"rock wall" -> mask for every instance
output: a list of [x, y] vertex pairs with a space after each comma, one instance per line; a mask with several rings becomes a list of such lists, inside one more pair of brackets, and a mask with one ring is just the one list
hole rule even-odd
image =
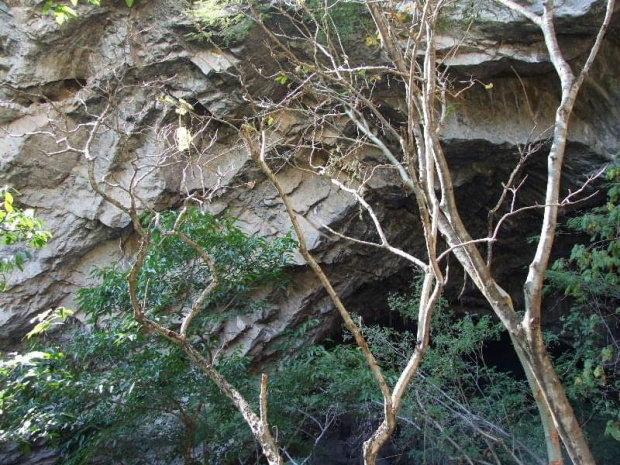
[[[130, 259], [133, 233], [127, 217], [91, 191], [84, 154], [63, 150], [65, 139], [78, 146], [85, 141], [75, 134], [112, 102], [110, 110], [122, 130], [103, 131], [92, 146], [91, 155], [97, 159], [96, 177], [127, 185], [139, 172], [141, 197], [159, 209], [176, 206], [188, 192], [198, 193], [211, 212], [232, 211], [248, 232], [269, 236], [285, 234], [291, 227], [274, 190], [249, 159], [244, 147], [222, 125], [212, 124], [202, 137], [218, 136], [209, 149], [190, 159], [170, 149], [177, 116], [161, 95], [190, 100], [199, 113], [225, 119], [242, 116], [247, 109], [240, 84], [229, 71], [233, 65], [244, 71], [253, 93], [277, 94], [277, 84], [251, 70], [271, 67], [262, 36], [254, 29], [245, 41], [224, 53], [187, 37], [196, 30], [186, 13], [189, 3], [176, 0], [140, 1], [130, 10], [119, 0], [101, 8], [81, 7], [81, 19], [61, 26], [42, 14], [38, 2], [23, 0], [0, 1], [0, 182], [20, 190], [19, 204], [36, 209], [54, 235], [47, 247], [35, 253], [22, 272], [10, 276], [11, 291], [0, 295], [0, 350], [14, 347], [27, 330], [30, 317], [56, 305], [75, 308], [74, 291], [88, 284], [91, 267]], [[479, 83], [453, 102], [454, 108], [443, 136], [466, 221], [476, 230], [484, 227], [487, 211], [518, 158], [518, 146], [528, 141], [533, 129], [550, 126], [558, 96], [558, 82], [551, 69], [541, 38], [530, 24], [485, 3], [456, 55], [448, 63], [458, 76], [475, 76]], [[323, 224], [361, 238], [372, 237], [373, 230], [359, 220], [356, 203], [321, 176], [282, 165], [280, 173], [309, 238], [311, 251], [318, 257], [346, 302], [369, 320], [380, 318], [389, 286], [402, 286], [411, 277], [407, 266], [398, 259], [330, 237], [321, 229]], [[572, 121], [565, 186], [578, 186], [586, 176], [612, 160], [620, 147], [620, 90], [618, 86], [620, 37], [615, 25], [585, 85]], [[285, 296], [275, 297], [271, 310], [226, 323], [225, 333], [252, 353], [268, 357], [270, 344], [282, 332], [314, 316], [322, 319], [313, 336], [322, 337], [340, 324], [330, 303], [299, 256], [293, 270], [293, 283]], [[415, 210], [389, 174], [377, 178], [373, 198], [393, 242], [412, 252], [424, 245], [415, 228]], [[603, 1], [564, 1], [556, 19], [566, 55], [578, 61], [587, 51], [601, 16]], [[509, 225], [502, 235], [499, 266], [506, 286], [519, 296], [509, 278], [523, 272], [523, 237], [532, 232], [525, 220]], [[529, 185], [523, 192], [524, 203], [539, 200], [544, 179], [544, 161], [541, 157], [529, 166]], [[285, 114], [279, 122], [283, 134], [293, 136], [309, 123]], [[446, 50], [463, 37], [455, 31], [439, 40]], [[462, 304], [474, 308], [480, 305], [474, 291], [464, 294]], [[401, 103], [384, 89], [385, 104], [397, 111]], [[122, 190], [109, 187], [114, 196], [127, 199]], [[492, 90], [481, 84], [493, 82]]]

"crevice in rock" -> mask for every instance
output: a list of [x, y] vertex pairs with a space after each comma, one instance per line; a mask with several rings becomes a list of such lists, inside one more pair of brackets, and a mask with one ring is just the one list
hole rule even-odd
[[72, 78], [52, 82], [38, 86], [29, 87], [21, 90], [16, 94], [14, 100], [23, 106], [27, 107], [34, 104], [43, 104], [53, 102], [58, 102], [70, 99], [79, 91], [87, 85], [86, 79], [78, 78]]

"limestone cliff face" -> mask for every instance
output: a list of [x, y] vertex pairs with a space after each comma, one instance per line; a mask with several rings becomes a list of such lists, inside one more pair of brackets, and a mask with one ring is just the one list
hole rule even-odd
[[[195, 28], [185, 12], [189, 5], [179, 0], [144, 0], [127, 10], [119, 0], [101, 8], [83, 7], [80, 20], [59, 26], [51, 18], [42, 16], [38, 2], [23, 0], [0, 1], [0, 181], [20, 190], [19, 203], [34, 208], [55, 236], [46, 248], [37, 252], [22, 272], [10, 277], [11, 291], [0, 295], [0, 348], [5, 349], [19, 341], [34, 314], [53, 306], [74, 307], [74, 291], [87, 284], [91, 267], [129, 259], [133, 235], [126, 215], [100, 199], [90, 188], [83, 154], [60, 150], [65, 136], [78, 146], [83, 140], [72, 139], [74, 130], [104, 110], [111, 97], [118, 130], [105, 131], [93, 144], [91, 155], [97, 158], [97, 177], [123, 186], [131, 182], [139, 160], [140, 196], [158, 209], [173, 207], [189, 192], [200, 193], [210, 211], [231, 210], [249, 232], [269, 236], [286, 233], [291, 228], [273, 188], [252, 164], [243, 146], [223, 127], [210, 127], [204, 137], [218, 133], [208, 152], [190, 160], [169, 150], [177, 118], [173, 108], [157, 99], [162, 92], [190, 101], [203, 113], [226, 119], [242, 116], [248, 107], [231, 67], [244, 70], [253, 93], [278, 93], [276, 82], [261, 78], [251, 70], [270, 67], [270, 58], [258, 31], [251, 31], [248, 39], [223, 53], [187, 37]], [[458, 76], [473, 76], [480, 81], [457, 100], [443, 136], [466, 220], [474, 227], [484, 228], [486, 213], [518, 157], [518, 146], [529, 139], [533, 127], [550, 127], [558, 95], [558, 83], [534, 27], [489, 5], [479, 12], [475, 25], [449, 64]], [[310, 246], [336, 284], [346, 302], [369, 319], [383, 309], [387, 283], [407, 281], [407, 268], [400, 260], [329, 237], [320, 229], [324, 224], [363, 238], [372, 236], [370, 228], [358, 220], [358, 209], [353, 200], [320, 176], [283, 166], [280, 173], [310, 239]], [[565, 186], [578, 186], [585, 177], [611, 160], [620, 147], [619, 34], [613, 28], [580, 97], [572, 122]], [[294, 281], [286, 296], [274, 301], [270, 310], [228, 323], [225, 332], [252, 353], [269, 354], [269, 343], [286, 329], [317, 315], [324, 323], [317, 328], [317, 337], [339, 324], [330, 304], [300, 258], [293, 270]], [[378, 178], [373, 195], [392, 241], [413, 252], [421, 247], [412, 205], [391, 177]], [[602, 1], [569, 0], [558, 11], [557, 25], [567, 56], [579, 60], [588, 49], [601, 16]], [[500, 269], [510, 290], [510, 274], [522, 272], [521, 238], [534, 230], [515, 222], [502, 233]], [[523, 192], [523, 203], [537, 201], [544, 177], [544, 159], [530, 165], [528, 187]], [[280, 121], [282, 133], [291, 137], [309, 123], [286, 116]], [[401, 104], [384, 89], [385, 105], [397, 110]], [[463, 36], [440, 38], [446, 49]], [[110, 192], [122, 199], [123, 191], [110, 186]], [[167, 163], [148, 162], [166, 156]], [[494, 83], [489, 91], [481, 83]]]

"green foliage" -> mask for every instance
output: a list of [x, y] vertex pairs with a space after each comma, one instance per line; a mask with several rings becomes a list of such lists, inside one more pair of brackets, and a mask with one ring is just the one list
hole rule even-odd
[[8, 439], [26, 441], [30, 436], [43, 437], [53, 439], [57, 436], [57, 432], [63, 429], [71, 419], [54, 409], [45, 409], [41, 404], [54, 404], [67, 390], [72, 383], [72, 375], [59, 367], [65, 357], [64, 353], [54, 350], [32, 351], [23, 355], [15, 354], [7, 359], [0, 362], [0, 442]]
[[50, 309], [41, 313], [31, 320], [30, 323], [35, 323], [34, 328], [25, 335], [28, 339], [45, 333], [51, 330], [55, 326], [64, 324], [68, 318], [74, 315], [74, 311], [62, 307], [57, 309]]
[[[128, 294], [127, 271], [116, 265], [95, 270], [93, 275], [101, 284], [79, 292], [78, 301], [92, 327], [88, 330], [75, 330], [70, 343], [60, 347], [37, 347], [27, 355], [14, 355], [0, 363], [0, 440], [20, 441], [25, 444], [44, 436], [62, 451], [64, 464], [86, 464], [95, 457], [114, 463], [169, 463], [182, 456], [186, 464], [193, 463], [194, 449], [201, 444], [205, 463], [220, 464], [239, 456], [249, 456], [256, 446], [248, 429], [239, 427], [243, 420], [231, 404], [177, 346], [143, 330], [133, 319]], [[246, 235], [228, 218], [216, 218], [191, 207], [181, 221], [176, 212], [162, 213], [151, 232], [153, 240], [143, 268], [138, 277], [140, 299], [149, 305], [149, 316], [174, 328], [192, 300], [211, 280], [210, 270], [199, 261], [197, 252], [177, 238], [165, 235], [175, 224], [214, 258], [221, 282], [206, 302], [190, 336], [192, 343], [248, 398], [257, 399], [255, 381], [248, 373], [249, 358], [236, 353], [220, 353], [221, 346], [215, 336], [223, 322], [235, 316], [264, 309], [266, 305], [254, 294], [261, 289], [286, 286], [283, 268], [288, 264], [295, 242], [288, 237], [271, 241]], [[51, 313], [42, 318], [40, 333], [56, 322]]]
[[359, 348], [348, 345], [338, 345], [329, 350], [320, 344], [308, 347], [301, 347], [291, 356], [284, 359], [279, 365], [277, 371], [272, 374], [269, 387], [270, 421], [278, 428], [280, 445], [300, 463], [315, 451], [315, 441], [331, 426], [342, 423], [345, 417], [351, 416], [360, 429], [362, 423], [368, 421], [368, 408], [375, 410], [374, 402], [379, 402], [380, 396], [373, 377]]
[[[34, 248], [40, 248], [44, 246], [51, 237], [51, 233], [43, 229], [43, 223], [38, 219], [34, 217], [34, 211], [30, 209], [22, 210], [14, 206], [14, 197], [11, 190], [6, 187], [0, 190], [0, 246], [14, 246], [20, 244], [24, 244], [29, 247]], [[0, 259], [0, 290], [6, 290], [6, 273], [9, 273], [15, 269], [21, 270], [24, 263], [30, 256], [27, 251], [18, 250], [11, 254]]]
[[306, 15], [306, 20], [319, 25], [321, 30], [317, 38], [321, 41], [331, 40], [336, 43], [351, 44], [363, 43], [368, 35], [373, 36], [376, 29], [366, 7], [365, 2], [355, 1], [325, 0], [306, 0], [305, 5], [307, 6]]
[[563, 326], [559, 339], [569, 342], [571, 349], [559, 357], [558, 370], [564, 379], [568, 394], [583, 420], [600, 429], [600, 422], [605, 423], [607, 436], [620, 441], [620, 404], [618, 400], [620, 393], [620, 169], [616, 167], [608, 171], [607, 203], [568, 221], [568, 229], [589, 237], [589, 243], [574, 245], [569, 258], [557, 260], [547, 275], [551, 290], [563, 292], [572, 302], [571, 308], [562, 321]]
[[[486, 6], [484, 2], [472, 0], [448, 0], [441, 11], [436, 24], [437, 31], [441, 33], [453, 32], [460, 29], [464, 34], [475, 23], [479, 20], [480, 13]], [[493, 86], [491, 83], [490, 86], [485, 85], [486, 90], [490, 90]]]
[[[240, 314], [263, 310], [264, 302], [248, 298], [251, 293], [261, 287], [284, 287], [288, 283], [283, 268], [290, 262], [292, 251], [297, 243], [289, 236], [271, 241], [257, 236], [249, 236], [234, 225], [234, 220], [227, 218], [216, 218], [195, 208], [190, 208], [179, 225], [179, 230], [193, 240], [213, 259], [221, 283], [204, 303], [204, 308], [209, 310], [202, 312], [195, 327], [200, 328]], [[192, 304], [198, 292], [208, 286], [212, 279], [211, 272], [195, 250], [177, 237], [167, 235], [177, 220], [177, 212], [167, 212], [160, 215], [157, 226], [152, 231], [152, 244], [138, 277], [138, 299], [146, 304], [148, 316], [171, 327], [179, 324], [182, 316]], [[103, 281], [99, 287], [78, 291], [78, 303], [89, 315], [89, 323], [96, 324], [115, 314], [132, 315], [127, 280], [128, 272], [115, 266], [93, 270], [93, 276]], [[210, 336], [196, 330], [194, 336], [207, 345], [212, 343]]]
[[[59, 25], [62, 25], [68, 21], [79, 17], [78, 12], [74, 9], [80, 4], [80, 0], [69, 0], [68, 2], [71, 6], [65, 3], [61, 3], [51, 0], [47, 0], [43, 6], [43, 14], [48, 15], [48, 14], [53, 16]], [[81, 2], [99, 7], [101, 5], [101, 0], [84, 0]], [[135, 2], [135, 0], [125, 0], [126, 5], [131, 8]]]
[[[243, 421], [227, 399], [192, 365], [177, 346], [144, 331], [132, 318], [127, 285], [127, 271], [117, 265], [93, 271], [100, 284], [80, 292], [79, 303], [92, 327], [89, 331], [76, 330], [72, 342], [62, 347], [34, 347], [30, 354], [11, 356], [0, 364], [0, 440], [18, 440], [26, 444], [40, 436], [49, 439], [63, 452], [63, 464], [84, 464], [96, 457], [109, 462], [140, 463], [169, 463], [182, 456], [186, 464], [193, 463], [195, 447], [200, 446], [204, 463], [234, 463], [252, 456], [256, 446], [247, 428], [239, 428]], [[451, 315], [444, 300], [438, 306], [432, 329], [432, 344], [416, 381], [406, 396], [398, 432], [391, 444], [406, 460], [445, 463], [466, 459], [485, 461], [491, 451], [505, 464], [517, 457], [527, 464], [529, 451], [520, 442], [528, 443], [536, 455], [539, 439], [535, 413], [524, 383], [485, 364], [482, 352], [484, 345], [500, 336], [500, 326], [487, 318]], [[143, 218], [143, 224], [154, 224], [150, 249], [138, 279], [139, 299], [147, 305], [149, 316], [173, 329], [198, 293], [213, 279], [194, 249], [167, 233], [176, 225], [213, 257], [222, 283], [205, 303], [190, 339], [250, 399], [258, 399], [257, 380], [248, 374], [250, 359], [239, 354], [217, 355], [220, 345], [214, 336], [221, 323], [234, 316], [265, 308], [254, 296], [262, 286], [283, 286], [286, 281], [283, 270], [296, 243], [289, 238], [269, 241], [242, 233], [229, 218], [220, 219], [191, 208], [181, 220], [174, 211]], [[322, 446], [320, 440], [335, 424], [346, 424], [351, 430], [352, 449], [359, 450], [360, 443], [369, 436], [381, 414], [382, 402], [373, 377], [359, 349], [349, 341], [332, 347], [299, 345], [305, 333], [315, 322], [308, 322], [287, 337], [281, 349], [290, 354], [272, 368], [269, 393], [270, 420], [278, 429], [279, 442], [292, 457], [308, 458]], [[414, 332], [374, 326], [363, 329], [392, 386], [416, 344]], [[417, 319], [417, 297], [415, 287], [411, 296], [391, 296], [390, 305], [409, 325]], [[54, 322], [49, 314], [42, 322]]]
[[[282, 3], [278, 6], [288, 11], [282, 18], [286, 23], [292, 17], [302, 17], [306, 24], [320, 29], [317, 38], [323, 42], [329, 39], [337, 43], [341, 41], [345, 43], [362, 42], [368, 34], [374, 34], [373, 23], [366, 9], [365, 2], [332, 0], [326, 2], [317, 0], [309, 0], [291, 4]], [[197, 33], [191, 37], [201, 40], [207, 39], [225, 47], [229, 47], [243, 41], [255, 25], [252, 15], [260, 15], [263, 20], [267, 20], [278, 13], [270, 8], [268, 3], [256, 2], [249, 2], [242, 0], [196, 0], [189, 12], [190, 16], [196, 19]]]
[[[209, 40], [226, 47], [230, 47], [243, 41], [248, 35], [255, 24], [245, 10], [248, 6], [248, 2], [241, 0], [198, 0], [193, 3], [193, 7], [189, 12], [190, 16], [196, 20], [196, 25], [198, 32], [190, 35], [190, 37], [199, 40]], [[259, 9], [264, 8], [257, 4], [255, 7]]]
[[[213, 456], [213, 463], [221, 463], [221, 458], [254, 445], [249, 432], [239, 426], [243, 421], [231, 405], [186, 358], [179, 348], [156, 337], [139, 333], [128, 334], [126, 327], [75, 333], [75, 339], [63, 352], [50, 348], [11, 358], [0, 365], [0, 378], [3, 382], [0, 394], [0, 440], [15, 440], [27, 443], [41, 436], [50, 440], [62, 451], [64, 464], [84, 464], [95, 456], [110, 463], [151, 463], [143, 456], [156, 450], [158, 463], [167, 463], [186, 454], [185, 446], [203, 444], [206, 452]], [[221, 359], [217, 367], [247, 394], [255, 386], [247, 372], [248, 359], [232, 354]]]
[[[498, 339], [503, 331], [502, 326], [488, 317], [456, 316], [448, 311], [446, 301], [440, 301], [432, 326], [432, 346], [427, 353], [419, 375], [414, 381], [404, 400], [398, 432], [392, 439], [392, 447], [400, 452], [402, 463], [466, 463], [467, 457], [477, 463], [487, 461], [489, 454], [495, 454], [503, 463], [532, 462], [531, 454], [542, 456], [541, 434], [535, 408], [525, 381], [516, 379], [509, 373], [499, 371], [485, 364], [483, 353], [484, 345]], [[329, 349], [319, 345], [298, 350], [293, 357], [284, 360], [272, 379], [270, 390], [270, 414], [278, 426], [282, 445], [299, 461], [313, 453], [313, 443], [328, 423], [347, 424], [353, 451], [359, 451], [362, 443], [373, 431], [382, 413], [382, 400], [374, 379], [359, 348], [349, 341]], [[379, 326], [363, 327], [366, 338], [392, 387], [416, 346], [416, 333]], [[410, 322], [417, 318], [417, 288], [409, 296], [395, 295], [390, 298], [391, 309]]]
[[[505, 330], [500, 323], [494, 321], [488, 316], [456, 315], [449, 311], [447, 302], [440, 300], [435, 311], [431, 328], [431, 345], [422, 363], [419, 377], [415, 380], [404, 404], [402, 415], [421, 428], [405, 427], [398, 439], [403, 445], [410, 444], [409, 457], [417, 462], [442, 463], [465, 461], [467, 456], [475, 462], [486, 460], [488, 454], [494, 454], [501, 459], [501, 463], [515, 463], [515, 457], [525, 461], [531, 460], [529, 453], [537, 454], [542, 446], [536, 412], [525, 381], [514, 377], [510, 372], [499, 371], [485, 362], [483, 348], [488, 344], [499, 339]], [[376, 327], [369, 330], [368, 338], [378, 359], [388, 366], [396, 365], [395, 377], [407, 361], [405, 356], [414, 352], [416, 336], [408, 331], [400, 332]], [[409, 319], [417, 318], [418, 292], [415, 288], [412, 296], [391, 296], [391, 308]], [[489, 444], [484, 440], [484, 436], [497, 438]], [[504, 447], [504, 441], [514, 444], [512, 449]]]
[[551, 273], [550, 278], [555, 279], [564, 278], [565, 289], [567, 294], [582, 300], [587, 299], [588, 294], [617, 298], [620, 281], [620, 243], [619, 239], [620, 219], [620, 168], [613, 168], [608, 173], [608, 200], [606, 205], [594, 209], [579, 217], [569, 220], [568, 227], [573, 230], [587, 235], [590, 239], [590, 244], [579, 244], [573, 247], [570, 258], [566, 260], [559, 260], [554, 265], [553, 270], [566, 273]]

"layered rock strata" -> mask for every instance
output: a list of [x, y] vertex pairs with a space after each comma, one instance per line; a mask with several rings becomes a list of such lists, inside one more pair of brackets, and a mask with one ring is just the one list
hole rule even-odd
[[[188, 37], [196, 29], [186, 12], [189, 5], [177, 0], [138, 1], [133, 9], [122, 8], [122, 2], [112, 2], [110, 7], [80, 9], [81, 19], [59, 26], [28, 0], [8, 0], [0, 4], [0, 182], [20, 190], [19, 204], [35, 209], [55, 236], [46, 248], [36, 252], [21, 272], [10, 275], [11, 290], [0, 295], [0, 349], [10, 349], [20, 341], [32, 316], [53, 306], [75, 307], [75, 290], [91, 283], [89, 272], [92, 267], [131, 260], [132, 232], [128, 217], [95, 194], [89, 184], [84, 154], [62, 150], [65, 137], [78, 146], [84, 143], [73, 131], [108, 110], [119, 126], [101, 133], [91, 148], [98, 177], [123, 186], [139, 175], [139, 197], [159, 209], [177, 206], [188, 193], [195, 193], [212, 212], [230, 211], [249, 233], [267, 236], [284, 235], [291, 227], [275, 191], [251, 161], [243, 144], [222, 124], [202, 128], [204, 140], [214, 140], [208, 149], [190, 157], [173, 149], [178, 116], [162, 95], [191, 102], [199, 118], [209, 116], [230, 120], [242, 116], [248, 107], [233, 70], [243, 69], [254, 94], [277, 94], [279, 83], [262, 78], [251, 70], [270, 66], [264, 38], [256, 28], [245, 41], [223, 52]], [[488, 211], [534, 128], [550, 127], [558, 97], [558, 84], [537, 31], [524, 20], [490, 6], [480, 9], [467, 35], [441, 37], [440, 44], [446, 50], [460, 40], [459, 52], [448, 62], [458, 79], [475, 78], [475, 85], [455, 101], [443, 137], [465, 219], [475, 230], [484, 231]], [[389, 286], [402, 287], [412, 276], [408, 266], [397, 258], [331, 237], [323, 228], [324, 224], [362, 239], [374, 238], [374, 230], [359, 217], [356, 201], [320, 175], [283, 164], [278, 171], [309, 238], [309, 245], [350, 307], [371, 321], [381, 318]], [[617, 29], [612, 29], [579, 99], [572, 122], [565, 179], [566, 187], [578, 187], [585, 178], [613, 159], [620, 146], [620, 96], [618, 63], [620, 44]], [[331, 304], [299, 256], [292, 270], [293, 282], [285, 295], [275, 296], [269, 310], [228, 322], [222, 332], [253, 354], [269, 355], [270, 343], [287, 330], [312, 317], [321, 319], [313, 337], [330, 333], [339, 323]], [[412, 201], [404, 195], [394, 176], [387, 172], [373, 180], [373, 202], [393, 242], [411, 252], [424, 250]], [[577, 62], [587, 51], [601, 17], [602, 1], [564, 1], [556, 19], [565, 54]], [[524, 236], [535, 233], [528, 220], [509, 224], [502, 233], [497, 268], [510, 290], [512, 275], [522, 273]], [[528, 167], [529, 180], [521, 201], [530, 204], [539, 200], [545, 177], [543, 156]], [[285, 114], [278, 120], [282, 137], [294, 137], [307, 123]], [[397, 112], [401, 104], [386, 87], [383, 91], [384, 104]], [[479, 306], [474, 291], [468, 304], [466, 291], [463, 305]], [[110, 187], [110, 192], [124, 201], [123, 191]]]

